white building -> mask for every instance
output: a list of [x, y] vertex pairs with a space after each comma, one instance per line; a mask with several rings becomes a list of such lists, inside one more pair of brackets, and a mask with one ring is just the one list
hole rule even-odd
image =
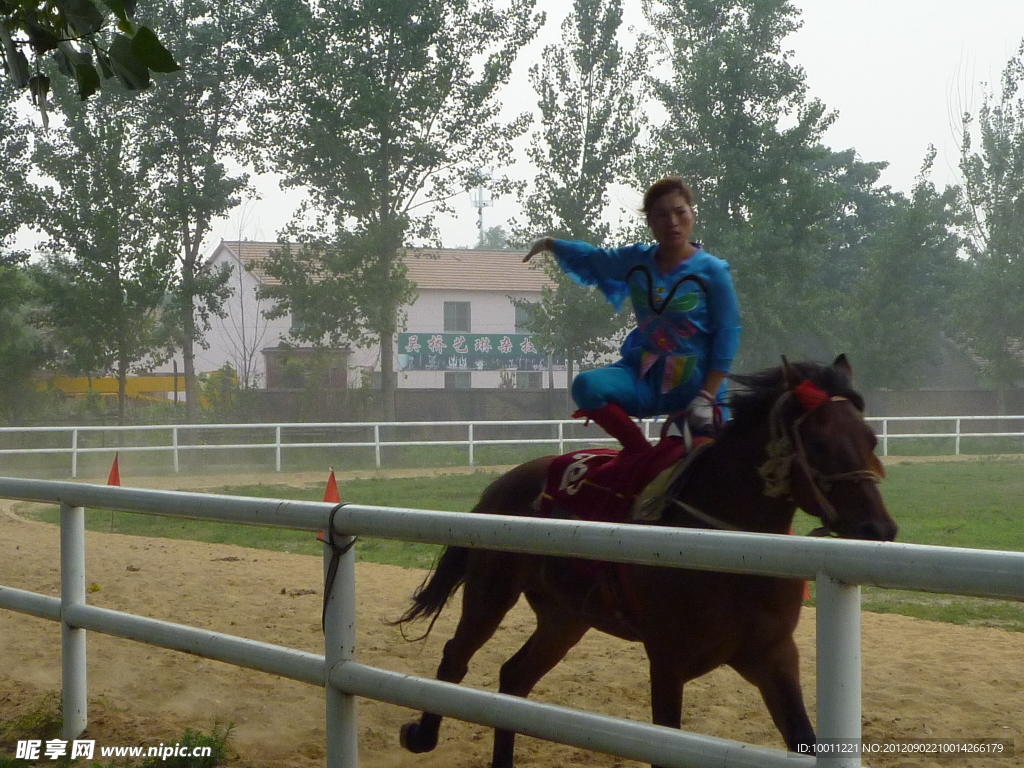
[[[396, 341], [394, 366], [399, 388], [484, 388], [513, 387], [536, 389], [549, 386], [566, 388], [565, 366], [536, 349], [522, 324], [525, 316], [511, 300], [539, 301], [542, 287], [550, 283], [541, 269], [521, 262], [521, 253], [464, 249], [409, 249], [405, 257], [409, 279], [417, 285], [418, 298], [403, 310], [408, 318]], [[260, 286], [275, 281], [259, 267], [280, 244], [248, 241], [221, 241], [208, 260], [211, 270], [226, 264], [231, 268], [233, 294], [225, 306], [225, 318], [211, 317], [212, 328], [206, 337], [208, 349], [196, 349], [196, 371], [215, 371], [230, 363], [244, 385], [262, 387], [288, 386], [289, 366], [312, 354], [312, 350], [299, 348], [288, 337], [292, 319], [286, 316], [272, 321], [263, 316], [271, 304], [257, 297]], [[326, 374], [332, 386], [364, 387], [380, 377], [379, 347], [338, 351], [328, 365]]]

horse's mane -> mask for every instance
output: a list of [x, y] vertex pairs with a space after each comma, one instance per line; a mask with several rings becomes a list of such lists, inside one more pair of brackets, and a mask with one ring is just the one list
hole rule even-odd
[[[749, 374], [732, 374], [729, 378], [739, 387], [732, 390], [728, 399], [732, 417], [728, 425], [730, 429], [739, 431], [744, 430], [754, 423], [763, 421], [777, 400], [788, 388], [782, 365]], [[798, 373], [800, 379], [807, 379], [832, 396], [842, 396], [850, 400], [860, 411], [864, 410], [864, 398], [853, 388], [848, 374], [841, 368], [813, 362], [796, 362], [788, 365]]]

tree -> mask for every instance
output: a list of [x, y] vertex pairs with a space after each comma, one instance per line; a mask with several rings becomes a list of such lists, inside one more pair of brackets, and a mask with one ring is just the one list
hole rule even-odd
[[8, 81], [0, 79], [0, 112], [11, 117], [0, 122], [0, 189], [4, 190], [0, 197], [0, 266], [19, 262], [25, 255], [11, 252], [16, 236], [23, 225], [30, 223], [28, 210], [35, 198], [29, 179], [30, 162], [31, 156], [29, 146], [29, 126], [16, 117], [14, 103], [17, 97], [14, 87]]
[[251, 136], [245, 119], [261, 87], [262, 77], [252, 53], [267, 31], [268, 13], [259, 1], [212, 4], [190, 0], [156, 0], [154, 10], [161, 18], [165, 33], [185, 66], [185, 72], [162, 87], [158, 98], [139, 99], [137, 113], [140, 160], [158, 196], [160, 247], [177, 255], [177, 278], [170, 291], [164, 319], [174, 346], [182, 352], [186, 397], [186, 422], [197, 422], [200, 392], [195, 364], [196, 347], [202, 347], [213, 315], [223, 316], [223, 304], [231, 292], [228, 272], [206, 270], [201, 251], [216, 219], [229, 213], [249, 190], [247, 175], [228, 172], [226, 160], [244, 155]]
[[985, 361], [984, 372], [996, 387], [1000, 400], [1000, 412], [1005, 411], [1004, 392], [1024, 375], [1024, 362], [1020, 353], [1024, 332], [1024, 303], [1019, 299], [1024, 293], [1024, 97], [1019, 93], [1024, 81], [1024, 45], [1023, 41], [1017, 55], [1009, 61], [1002, 75], [1000, 95], [986, 94], [977, 116], [977, 148], [973, 128], [976, 119], [969, 113], [964, 113], [960, 168], [963, 179], [962, 207], [966, 237], [965, 244], [970, 266], [958, 300], [958, 312], [969, 348]]
[[[260, 170], [273, 169], [284, 175], [283, 186], [308, 188], [311, 200], [299, 213], [312, 219], [292, 228], [291, 237], [310, 246], [297, 257], [332, 255], [316, 271], [322, 279], [315, 283], [298, 271], [304, 262], [287, 263], [290, 253], [284, 250], [268, 268], [283, 281], [275, 295], [283, 308], [309, 321], [299, 337], [314, 344], [352, 342], [369, 332], [379, 341], [385, 419], [394, 419], [394, 335], [399, 328], [399, 308], [411, 299], [414, 288], [406, 278], [401, 251], [415, 240], [437, 240], [432, 214], [451, 209], [447, 201], [457, 193], [481, 184], [480, 168], [505, 164], [511, 155], [511, 140], [525, 131], [527, 116], [500, 123], [499, 88], [507, 82], [517, 51], [535, 34], [540, 20], [532, 12], [535, 0], [512, 0], [499, 9], [489, 0], [385, 0], [381, 2], [306, 4], [277, 4], [273, 11], [284, 34], [266, 54], [278, 74], [266, 102], [252, 117], [269, 145], [254, 160]], [[500, 192], [504, 183], [499, 178], [490, 184]]]
[[101, 75], [106, 79], [116, 78], [126, 90], [146, 89], [150, 83], [150, 72], [170, 73], [179, 69], [173, 57], [150, 28], [134, 21], [136, 3], [132, 0], [78, 0], [72, 2], [39, 2], [35, 0], [5, 0], [0, 6], [0, 55], [9, 79], [18, 89], [28, 89], [46, 124], [47, 102], [51, 80], [42, 57], [50, 53], [60, 75], [75, 82], [79, 99], [86, 100], [101, 87]]
[[511, 250], [509, 234], [502, 225], [492, 227], [487, 228], [482, 234], [474, 248], [481, 250]]
[[35, 166], [54, 185], [43, 192], [47, 210], [38, 222], [49, 238], [43, 248], [50, 256], [39, 276], [46, 320], [64, 354], [64, 364], [75, 373], [87, 375], [112, 371], [118, 379], [118, 423], [124, 422], [127, 373], [152, 364], [159, 357], [158, 314], [172, 280], [173, 255], [160, 247], [155, 223], [159, 218], [149, 179], [142, 163], [128, 95], [111, 87], [86, 102], [75, 103], [69, 94], [62, 94], [66, 125], [57, 131], [39, 131], [36, 137]]
[[940, 194], [928, 177], [936, 154], [931, 147], [910, 196], [892, 195], [888, 218], [879, 224], [863, 248], [865, 258], [859, 274], [846, 284], [847, 302], [836, 323], [839, 348], [849, 352], [857, 362], [857, 381], [865, 388], [911, 388], [920, 384], [921, 364], [934, 356], [942, 330], [950, 330], [951, 295], [957, 276], [959, 239], [954, 233], [958, 189], [948, 187]]
[[34, 308], [34, 286], [25, 267], [0, 260], [0, 420], [7, 423], [14, 423], [28, 413], [34, 393], [32, 376], [40, 370], [47, 360], [46, 349], [43, 338], [33, 326], [31, 314]]
[[748, 363], [765, 364], [778, 361], [778, 352], [800, 353], [809, 333], [822, 325], [814, 299], [824, 251], [829, 243], [828, 223], [842, 198], [842, 191], [821, 176], [836, 163], [833, 153], [821, 145], [821, 136], [835, 118], [818, 99], [809, 98], [803, 70], [791, 61], [791, 52], [782, 49], [782, 39], [799, 28], [796, 8], [787, 0], [680, 0], [673, 3], [645, 0], [644, 11], [656, 34], [671, 74], [653, 83], [654, 94], [667, 113], [667, 120], [655, 130], [653, 144], [638, 165], [637, 179], [652, 179], [670, 172], [683, 176], [695, 191], [698, 231], [712, 252], [731, 263], [743, 313], [744, 341], [741, 357]]
[[[622, 19], [621, 0], [577, 0], [562, 26], [561, 43], [544, 48], [541, 63], [530, 68], [530, 79], [539, 96], [540, 126], [527, 153], [539, 171], [530, 190], [521, 197], [527, 224], [516, 229], [516, 238], [525, 242], [541, 234], [604, 245], [611, 227], [601, 219], [607, 208], [609, 185], [623, 180], [633, 165], [639, 136], [646, 123], [639, 108], [645, 93], [641, 87], [647, 67], [646, 47], [642, 44], [627, 52], [618, 41]], [[613, 351], [627, 319], [617, 315], [599, 292], [577, 285], [549, 259], [541, 265], [554, 284], [543, 289], [539, 305], [519, 304], [530, 309], [529, 328], [543, 348], [566, 355], [570, 380], [576, 362], [592, 362]]]

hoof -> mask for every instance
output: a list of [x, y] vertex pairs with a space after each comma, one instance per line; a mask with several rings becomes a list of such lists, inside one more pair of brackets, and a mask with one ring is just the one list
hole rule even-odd
[[419, 721], [414, 721], [402, 725], [400, 729], [400, 745], [405, 749], [413, 753], [422, 753], [431, 751], [435, 748], [437, 741], [436, 737], [427, 743], [422, 743], [417, 737], [419, 730]]

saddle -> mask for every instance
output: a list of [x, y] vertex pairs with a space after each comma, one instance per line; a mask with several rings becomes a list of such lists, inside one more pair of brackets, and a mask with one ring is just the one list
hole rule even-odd
[[655, 502], [680, 475], [689, 462], [683, 459], [693, 456], [712, 441], [707, 437], [688, 442], [683, 436], [665, 435], [650, 451], [634, 452], [611, 449], [584, 449], [567, 453], [555, 458], [549, 466], [544, 488], [535, 505], [544, 517], [618, 523], [657, 520], [661, 515], [650, 510], [657, 506]]
[[[650, 451], [634, 452], [611, 449], [584, 449], [567, 453], [555, 458], [549, 467], [544, 489], [535, 504], [544, 517], [616, 523], [653, 521], [659, 519], [665, 492], [680, 476], [699, 449], [712, 442], [708, 437], [690, 443], [681, 436], [665, 435]], [[590, 583], [587, 601], [595, 601], [594, 608], [602, 614], [616, 616], [625, 627], [630, 627], [633, 601], [628, 568], [624, 565], [600, 561], [573, 559], [573, 571]]]

